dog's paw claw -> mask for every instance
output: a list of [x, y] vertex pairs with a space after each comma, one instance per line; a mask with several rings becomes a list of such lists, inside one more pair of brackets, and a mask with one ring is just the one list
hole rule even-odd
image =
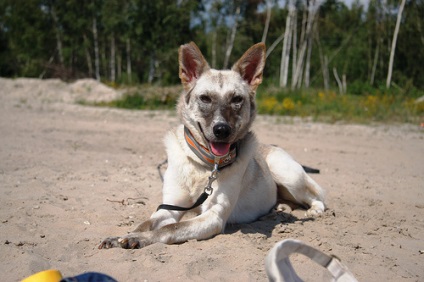
[[322, 216], [323, 211], [322, 210], [310, 209], [305, 213], [306, 218], [307, 217], [318, 217]]
[[305, 214], [306, 217], [318, 217], [322, 216], [323, 213], [325, 209], [325, 206], [323, 202], [319, 201], [314, 201], [311, 206], [310, 209], [307, 210]]
[[111, 248], [118, 247], [118, 245], [120, 238], [118, 237], [109, 237], [102, 241], [98, 247], [98, 249], [107, 249]]
[[139, 242], [133, 242], [130, 247], [132, 249], [134, 249], [139, 248], [140, 244], [139, 246]]
[[142, 248], [152, 243], [145, 238], [139, 235], [130, 234], [122, 237], [110, 237], [104, 240], [98, 247], [100, 249], [106, 249], [118, 247], [125, 249], [137, 249]]

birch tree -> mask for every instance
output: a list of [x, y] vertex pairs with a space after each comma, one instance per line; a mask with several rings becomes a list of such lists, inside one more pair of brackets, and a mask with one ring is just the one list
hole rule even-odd
[[115, 62], [116, 58], [115, 49], [116, 46], [115, 41], [115, 36], [113, 32], [112, 33], [110, 39], [110, 76], [110, 80], [113, 82], [115, 82], [116, 78], [116, 66]]
[[308, 16], [305, 34], [305, 38], [301, 44], [300, 50], [297, 61], [295, 73], [293, 74], [292, 81], [292, 89], [294, 89], [301, 79], [301, 75], [304, 64], [305, 56], [309, 39], [312, 35], [312, 29], [316, 13], [317, 13], [319, 6], [319, 2], [317, 5], [316, 0], [311, 0], [310, 2], [309, 0], [308, 12]]
[[286, 19], [286, 25], [284, 34], [284, 38], [281, 58], [280, 71], [280, 87], [285, 87], [287, 86], [288, 74], [288, 69], [290, 57], [290, 52], [292, 36], [292, 23], [294, 16], [296, 12], [295, 0], [290, 0], [288, 6], [289, 11], [288, 15]]
[[[223, 69], [225, 69], [228, 67], [229, 61], [234, 44], [236, 34], [237, 30], [238, 23], [240, 12], [240, 6], [239, 3], [236, 7], [234, 17], [234, 23], [232, 27], [230, 32], [230, 36], [228, 41], [224, 60]], [[234, 4], [236, 4], [235, 2], [234, 0]]]
[[131, 39], [128, 37], [126, 40], [126, 59], [127, 67], [126, 65], [127, 77], [127, 82], [130, 84], [132, 84], [132, 74], [131, 57]]
[[264, 28], [261, 42], [265, 43], [266, 41], [267, 36], [269, 28], [269, 26], [271, 18], [272, 5], [271, 0], [266, 0], [266, 19]]
[[100, 81], [100, 62], [99, 45], [97, 27], [97, 22], [95, 14], [93, 17], [92, 24], [93, 42], [94, 46], [95, 62], [95, 76], [97, 81]]
[[54, 24], [54, 28], [56, 37], [56, 46], [58, 54], [60, 65], [64, 65], [63, 49], [63, 45], [61, 37], [62, 37], [60, 32], [59, 21], [54, 7], [53, 4], [50, 8], [50, 13], [51, 13]]
[[406, 2], [406, 0], [401, 0], [401, 3], [398, 11], [396, 24], [391, 47], [390, 54], [390, 58], [389, 62], [388, 73], [386, 83], [386, 87], [390, 89], [392, 74], [394, 57], [399, 30], [402, 17], [402, 13]]
[[90, 45], [87, 35], [84, 32], [83, 37], [83, 42], [85, 55], [87, 63], [88, 70], [88, 74], [91, 79], [93, 76], [93, 71], [92, 60], [89, 47]]

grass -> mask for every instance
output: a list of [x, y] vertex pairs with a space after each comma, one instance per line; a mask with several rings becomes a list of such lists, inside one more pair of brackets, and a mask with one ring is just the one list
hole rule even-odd
[[135, 87], [127, 89], [125, 93], [121, 99], [116, 100], [108, 102], [101, 102], [94, 105], [101, 106], [114, 107], [126, 109], [149, 110], [170, 110], [174, 109], [178, 97], [182, 90], [182, 88], [178, 86], [163, 87], [151, 86], [142, 85], [142, 86]]
[[[424, 95], [422, 91], [406, 94], [398, 89], [391, 92], [375, 89], [372, 94], [368, 91], [360, 95], [346, 94], [340, 95], [333, 91], [326, 91], [314, 89], [290, 91], [270, 86], [260, 88], [257, 95], [257, 108], [259, 114], [283, 116], [292, 116], [309, 117], [316, 121], [333, 123], [338, 122], [363, 123], [378, 122], [389, 123], [393, 122], [410, 123], [424, 122], [424, 103], [414, 103], [417, 97]], [[182, 89], [178, 86], [167, 87], [147, 86], [139, 86], [127, 90], [125, 95], [121, 99], [105, 103], [98, 103], [97, 106], [104, 106], [128, 109], [155, 110], [173, 110]]]
[[317, 121], [334, 122], [343, 121], [357, 123], [384, 122], [399, 122], [414, 123], [422, 121], [424, 116], [424, 104], [415, 104], [415, 98], [393, 93], [382, 93], [378, 91], [361, 95], [356, 95], [348, 94], [340, 95], [333, 91], [314, 90], [290, 92], [270, 88], [257, 93], [258, 113], [290, 116], [311, 117]]

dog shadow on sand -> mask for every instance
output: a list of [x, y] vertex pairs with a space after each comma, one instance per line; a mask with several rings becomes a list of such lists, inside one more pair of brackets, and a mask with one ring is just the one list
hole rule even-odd
[[267, 239], [271, 237], [273, 233], [290, 233], [294, 232], [294, 226], [298, 224], [302, 224], [306, 222], [313, 221], [316, 219], [311, 217], [305, 218], [299, 218], [292, 214], [291, 213], [280, 210], [273, 209], [270, 213], [264, 216], [253, 222], [249, 223], [231, 224], [227, 224], [225, 229], [224, 234], [233, 234], [239, 232], [239, 231], [243, 234], [263, 234]]

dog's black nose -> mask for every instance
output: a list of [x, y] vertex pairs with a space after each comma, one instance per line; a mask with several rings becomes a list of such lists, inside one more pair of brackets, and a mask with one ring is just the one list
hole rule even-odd
[[228, 137], [229, 136], [231, 132], [231, 127], [224, 123], [217, 123], [213, 128], [213, 132], [215, 136], [219, 139], [224, 139]]

